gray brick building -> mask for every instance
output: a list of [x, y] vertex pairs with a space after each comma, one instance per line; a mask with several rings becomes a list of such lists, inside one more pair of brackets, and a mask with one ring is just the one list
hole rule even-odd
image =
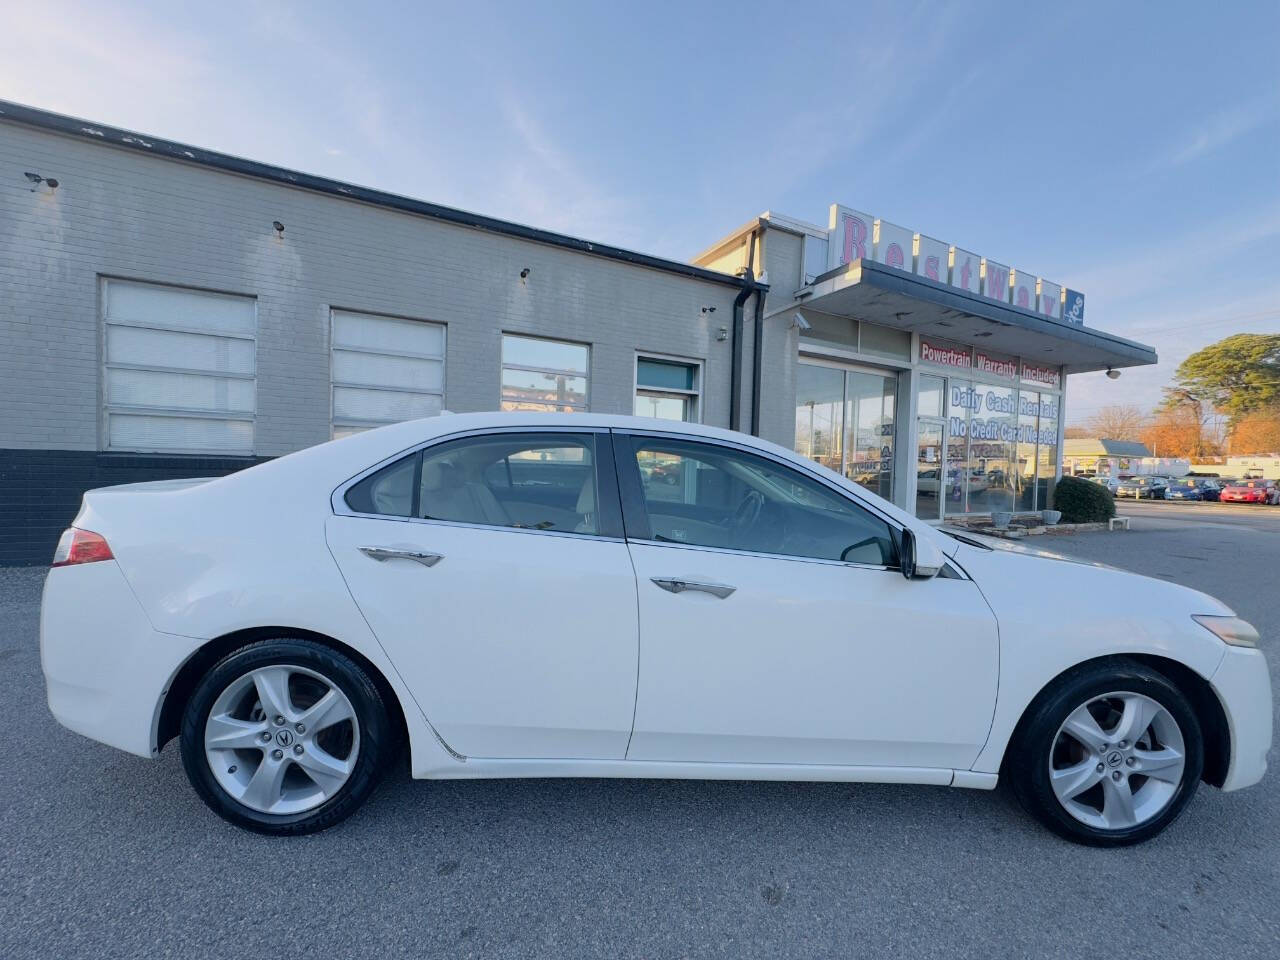
[[[416, 416], [517, 406], [674, 416], [749, 431], [804, 451], [905, 506], [945, 513], [1045, 507], [1045, 480], [1057, 475], [1066, 373], [1154, 362], [1154, 351], [1018, 303], [1014, 285], [1002, 302], [913, 268], [924, 259], [867, 243], [857, 257], [841, 257], [837, 207], [828, 228], [770, 214], [754, 219], [689, 263], [671, 261], [274, 167], [0, 101], [0, 517], [0, 563], [44, 563], [86, 488], [112, 483], [227, 472], [356, 430]], [[968, 406], [975, 385], [996, 404], [992, 427]]]

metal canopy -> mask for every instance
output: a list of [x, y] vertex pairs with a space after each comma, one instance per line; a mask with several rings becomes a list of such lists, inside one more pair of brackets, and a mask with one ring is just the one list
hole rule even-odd
[[824, 274], [797, 293], [794, 306], [990, 349], [995, 352], [1017, 355], [1031, 361], [1064, 367], [1067, 374], [1152, 364], [1159, 358], [1152, 347], [1086, 327], [1046, 317], [1018, 307], [1001, 304], [932, 280], [862, 259]]

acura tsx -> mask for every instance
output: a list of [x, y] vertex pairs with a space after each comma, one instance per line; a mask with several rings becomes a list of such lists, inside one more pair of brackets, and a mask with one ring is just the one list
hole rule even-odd
[[1178, 816], [1202, 781], [1232, 791], [1262, 778], [1272, 734], [1271, 683], [1255, 630], [1216, 599], [1178, 585], [935, 529], [819, 464], [757, 438], [699, 425], [613, 416], [504, 413], [442, 416], [370, 430], [219, 478], [124, 485], [90, 491], [59, 545], [44, 588], [41, 622], [42, 661], [51, 713], [73, 731], [146, 758], [176, 738], [193, 789], [225, 820], [262, 833], [299, 834], [333, 826], [358, 808], [394, 757], [406, 758], [414, 778], [623, 777], [895, 782], [991, 789], [1004, 777], [1027, 810], [1054, 832], [1079, 843], [1122, 846], [1154, 836]]

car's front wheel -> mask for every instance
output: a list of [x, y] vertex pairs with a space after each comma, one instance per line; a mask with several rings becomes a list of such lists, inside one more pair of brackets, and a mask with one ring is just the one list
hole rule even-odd
[[1142, 663], [1112, 661], [1086, 666], [1059, 679], [1034, 702], [1015, 733], [1005, 765], [1014, 793], [1025, 808], [1053, 831], [1072, 841], [1095, 846], [1121, 846], [1141, 842], [1158, 834], [1178, 816], [1194, 794], [1203, 768], [1203, 741], [1199, 722], [1185, 695], [1164, 675]]
[[187, 775], [199, 795], [216, 813], [234, 824], [263, 833], [286, 835], [309, 833], [332, 826], [349, 816], [371, 792], [382, 770], [388, 730], [385, 708], [375, 684], [362, 668], [345, 655], [307, 639], [262, 640], [228, 654], [203, 677], [186, 706], [181, 731], [181, 751]]

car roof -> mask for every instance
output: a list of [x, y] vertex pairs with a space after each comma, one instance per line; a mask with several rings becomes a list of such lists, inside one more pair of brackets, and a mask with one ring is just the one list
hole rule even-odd
[[[899, 524], [929, 536], [930, 528], [906, 511], [826, 467], [788, 449], [755, 436], [701, 424], [632, 416], [588, 413], [548, 413], [491, 411], [465, 414], [443, 413], [437, 416], [387, 425], [312, 446], [222, 478], [217, 483], [221, 485], [258, 482], [256, 478], [287, 477], [290, 483], [328, 484], [325, 495], [357, 472], [391, 460], [419, 446], [454, 435], [486, 431], [492, 429], [548, 428], [569, 431], [600, 429], [644, 431], [694, 438], [721, 440], [761, 451], [808, 471], [823, 475], [827, 480]], [[947, 539], [939, 536], [935, 542]]]

